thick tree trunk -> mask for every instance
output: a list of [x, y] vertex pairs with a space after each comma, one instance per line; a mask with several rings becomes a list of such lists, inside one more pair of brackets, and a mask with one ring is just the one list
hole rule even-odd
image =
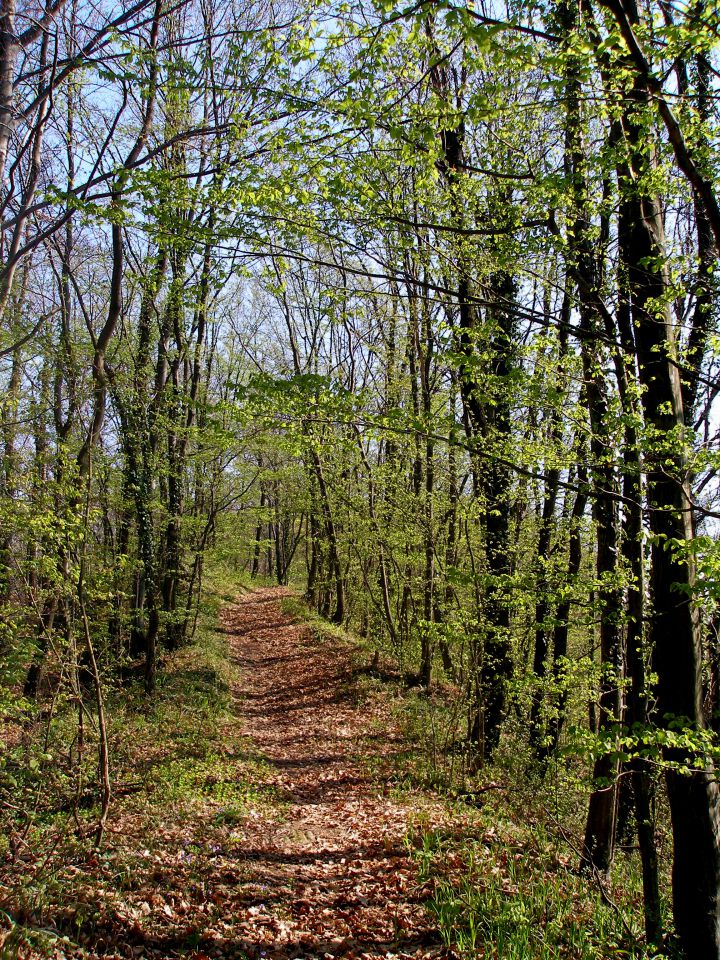
[[[691, 499], [686, 485], [687, 465], [685, 453], [683, 396], [677, 367], [675, 333], [667, 302], [668, 285], [665, 270], [665, 240], [660, 203], [637, 185], [645, 182], [647, 159], [646, 129], [636, 112], [649, 105], [651, 97], [640, 81], [631, 92], [635, 105], [627, 108], [622, 122], [629, 153], [628, 165], [620, 171], [622, 202], [619, 221], [619, 235], [627, 268], [627, 282], [635, 336], [639, 376], [644, 389], [642, 400], [646, 424], [652, 431], [646, 460], [648, 506], [653, 537], [651, 586], [653, 603], [649, 637], [658, 680], [656, 694], [658, 723], [665, 727], [681, 722], [694, 730], [705, 727], [702, 705], [702, 647], [699, 620], [692, 601], [695, 579], [692, 558], [680, 555], [672, 545], [690, 541], [694, 538]], [[689, 760], [683, 748], [665, 749], [667, 787], [673, 834], [673, 902], [675, 926], [686, 955], [694, 960], [717, 960], [720, 956], [720, 797], [715, 770], [709, 765], [688, 775], [677, 768]]]
[[16, 28], [16, 3], [12, 0], [2, 0], [0, 7], [0, 181], [4, 181], [10, 142], [16, 123], [14, 104], [14, 87], [16, 63], [20, 49]]
[[[649, 686], [646, 668], [647, 651], [646, 630], [646, 575], [644, 554], [643, 501], [644, 497], [643, 464], [635, 420], [641, 413], [638, 402], [628, 387], [637, 377], [635, 342], [628, 292], [621, 286], [617, 315], [620, 350], [616, 353], [620, 396], [626, 416], [624, 439], [622, 554], [630, 577], [626, 598], [626, 665], [630, 684], [627, 691], [625, 721], [630, 729], [646, 729], [650, 720]], [[644, 917], [647, 943], [659, 948], [663, 940], [662, 913], [660, 896], [653, 799], [654, 783], [651, 765], [645, 760], [636, 756], [628, 765], [642, 868]], [[620, 245], [621, 281], [627, 281], [628, 267], [625, 258], [629, 254], [622, 237]]]

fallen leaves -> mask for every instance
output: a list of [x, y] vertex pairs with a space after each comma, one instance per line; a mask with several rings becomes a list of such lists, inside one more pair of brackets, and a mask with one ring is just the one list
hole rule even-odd
[[[225, 611], [223, 624], [232, 663], [231, 695], [237, 717], [222, 728], [224, 763], [247, 754], [248, 743], [263, 755], [262, 801], [231, 809], [221, 800], [228, 774], [208, 776], [205, 803], [154, 823], [128, 806], [126, 815], [117, 815], [108, 849], [101, 858], [67, 866], [92, 908], [69, 903], [52, 918], [58, 929], [75, 935], [76, 948], [65, 946], [64, 956], [99, 958], [163, 958], [289, 960], [294, 957], [401, 960], [448, 957], [422, 905], [428, 889], [418, 886], [416, 868], [403, 844], [418, 803], [427, 805], [426, 822], [447, 816], [441, 805], [431, 798], [413, 797], [413, 809], [389, 798], [386, 785], [369, 771], [368, 756], [403, 749], [402, 737], [380, 705], [360, 705], [348, 689], [347, 651], [308, 641], [308, 630], [281, 613], [282, 588], [251, 592]], [[196, 776], [184, 764], [183, 776]], [[53, 956], [40, 950], [30, 956]]]

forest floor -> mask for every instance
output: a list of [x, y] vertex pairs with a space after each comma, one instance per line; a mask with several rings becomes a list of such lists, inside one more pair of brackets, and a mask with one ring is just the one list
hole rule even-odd
[[252, 905], [245, 904], [238, 918], [237, 935], [249, 956], [286, 957], [440, 957], [440, 941], [422, 905], [424, 890], [417, 885], [417, 869], [405, 841], [414, 821], [441, 821], [445, 812], [438, 802], [414, 795], [412, 803], [391, 799], [378, 767], [391, 770], [393, 765], [382, 763], [406, 748], [402, 734], [387, 713], [359, 701], [353, 689], [348, 650], [317, 641], [306, 625], [294, 623], [280, 608], [281, 588], [254, 591], [226, 610], [224, 620], [232, 657], [239, 669], [239, 682], [233, 692], [244, 729], [273, 771], [271, 782], [283, 799], [283, 807], [249, 819], [243, 826], [242, 858], [248, 866], [245, 887], [257, 891]]
[[[582, 807], [566, 780], [529, 778], [526, 763], [518, 769], [497, 764], [470, 781], [457, 765], [456, 732], [444, 711], [454, 692], [407, 690], [397, 676], [369, 664], [371, 653], [352, 638], [309, 614], [295, 594], [284, 588], [256, 586], [238, 596], [225, 582], [210, 592], [196, 642], [166, 657], [153, 698], [147, 699], [139, 682], [106, 690], [113, 786], [111, 812], [100, 849], [91, 841], [97, 824], [97, 738], [88, 713], [78, 759], [78, 723], [71, 702], [56, 711], [48, 728], [43, 703], [36, 705], [31, 726], [23, 719], [0, 723], [6, 758], [0, 767], [0, 960], [172, 960], [328, 960], [485, 958], [489, 960], [586, 960], [641, 956], [639, 875], [629, 854], [618, 859], [612, 890], [623, 898], [619, 906], [574, 869], [581, 819], [567, 814]], [[563, 829], [552, 825], [564, 809]], [[4, 787], [8, 773], [18, 786]]]
[[[140, 693], [135, 711], [117, 718], [113, 738], [117, 795], [101, 851], [73, 838], [70, 818], [49, 828], [40, 817], [0, 871], [0, 908], [12, 925], [0, 939], [0, 957], [268, 958], [434, 958], [450, 956], [423, 905], [430, 887], [421, 883], [408, 836], [446, 821], [448, 812], [437, 796], [419, 790], [405, 795], [392, 786], [396, 759], [409, 749], [385, 699], [365, 696], [356, 682], [351, 647], [341, 638], [329, 641], [285, 611], [289, 590], [259, 587], [224, 605], [214, 630], [219, 656], [217, 670], [191, 660], [198, 647], [177, 654], [166, 667], [168, 688], [153, 708], [143, 708]], [[208, 710], [172, 705], [173, 687], [180, 676], [210, 696]], [[225, 702], [218, 714], [206, 681], [224, 688]]]

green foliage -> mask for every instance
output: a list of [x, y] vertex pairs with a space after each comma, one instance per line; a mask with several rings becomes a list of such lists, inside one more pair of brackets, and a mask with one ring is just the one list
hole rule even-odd
[[502, 837], [503, 827], [487, 829], [482, 839], [464, 841], [437, 833], [425, 833], [411, 840], [422, 882], [431, 886], [428, 908], [437, 920], [444, 942], [468, 959], [480, 955], [497, 960], [552, 960], [561, 956], [573, 960], [609, 960], [613, 958], [642, 958], [660, 956], [641, 947], [639, 932], [629, 930], [620, 906], [610, 905], [564, 862], [541, 837], [524, 836], [522, 842], [513, 843]]
[[[89, 857], [98, 859], [100, 889], [105, 903], [134, 889], [139, 869], [147, 870], [156, 856], [154, 837], [160, 831], [203, 820], [215, 830], [229, 829], [252, 807], [282, 807], [282, 801], [268, 784], [269, 770], [237, 729], [228, 685], [236, 680], [236, 667], [228, 661], [224, 635], [217, 630], [217, 613], [224, 596], [222, 576], [218, 576], [215, 590], [207, 592], [198, 640], [175, 655], [164, 671], [152, 703], [137, 685], [110, 687], [106, 702], [112, 763], [113, 818], [136, 824], [129, 836], [113, 835], [105, 850], [93, 855], [89, 831], [97, 815], [96, 756], [92, 748], [96, 734], [90, 718], [86, 723], [84, 756], [78, 758], [73, 702], [60, 698], [42, 738], [20, 739], [16, 748], [4, 752], [0, 766], [0, 796], [3, 801], [2, 833], [8, 869], [2, 876], [4, 908], [15, 919], [4, 944], [7, 950], [30, 943], [51, 953], [96, 923], [101, 912], [98, 889], [88, 889], [77, 866]], [[56, 911], [73, 917], [68, 941], [57, 931], [41, 929], [47, 915]], [[33, 869], [19, 870], [10, 862], [25, 857]]]

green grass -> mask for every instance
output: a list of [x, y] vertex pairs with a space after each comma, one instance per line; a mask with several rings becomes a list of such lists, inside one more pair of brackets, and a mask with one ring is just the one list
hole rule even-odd
[[455, 949], [464, 958], [484, 957], [488, 960], [609, 960], [613, 958], [645, 958], [649, 956], [644, 947], [636, 918], [607, 904], [589, 878], [577, 875], [555, 856], [549, 844], [530, 843], [526, 835], [520, 843], [492, 832], [481, 838], [459, 838], [436, 831], [423, 833], [410, 840], [421, 880], [433, 890], [426, 905], [436, 920], [445, 944]]
[[[511, 724], [492, 765], [472, 774], [463, 746], [464, 716], [462, 697], [446, 683], [430, 691], [406, 688], [399, 673], [366, 669], [374, 648], [309, 612], [299, 597], [284, 600], [285, 611], [312, 624], [319, 642], [348, 643], [355, 668], [351, 682], [354, 697], [372, 708], [376, 700], [382, 700], [384, 716], [389, 708], [407, 743], [389, 760], [367, 755], [365, 762], [370, 774], [385, 780], [390, 798], [412, 805], [429, 791], [445, 800], [453, 829], [445, 835], [428, 830], [421, 817], [409, 843], [417, 859], [419, 880], [433, 890], [427, 904], [446, 945], [464, 958], [491, 960], [610, 960], [616, 958], [639, 960], [655, 956], [644, 947], [641, 872], [637, 853], [618, 852], [606, 898], [593, 878], [576, 873], [578, 855], [567, 839], [582, 835], [587, 801], [587, 771], [580, 760], [560, 757], [544, 771], [538, 767], [522, 737], [515, 736]], [[663, 889], [669, 890], [668, 857], [662, 857]], [[669, 903], [665, 903], [666, 922], [670, 928]]]
[[312, 638], [317, 642], [332, 642], [340, 644], [357, 646], [357, 640], [342, 627], [334, 624], [325, 619], [314, 610], [310, 608], [303, 596], [299, 592], [290, 594], [281, 598], [280, 604], [283, 614], [295, 621], [304, 623], [309, 627]]
[[[81, 943], [97, 924], [122, 915], [158, 883], [167, 884], [177, 870], [174, 864], [178, 849], [187, 851], [180, 883], [189, 883], [209, 870], [218, 849], [232, 849], [234, 831], [250, 808], [266, 807], [275, 819], [283, 819], [284, 801], [270, 783], [271, 770], [242, 733], [233, 686], [238, 679], [237, 668], [227, 656], [227, 637], [218, 624], [219, 609], [239, 592], [230, 579], [219, 576], [206, 591], [196, 641], [173, 654], [164, 654], [155, 695], [147, 697], [140, 680], [129, 686], [107, 680], [105, 693], [113, 790], [109, 824], [100, 850], [93, 849], [92, 828], [97, 818], [97, 736], [92, 715], [85, 717], [85, 754], [83, 764], [77, 764], [77, 710], [61, 699], [49, 727], [39, 724], [16, 750], [17, 755], [7, 771], [22, 779], [7, 796], [23, 799], [0, 825], [5, 855], [10, 852], [8, 836], [22, 836], [18, 860], [0, 869], [0, 960], [18, 957], [31, 948], [37, 956], [50, 956], [66, 942]], [[79, 774], [83, 803], [72, 810]], [[30, 769], [26, 757], [38, 760]]]

